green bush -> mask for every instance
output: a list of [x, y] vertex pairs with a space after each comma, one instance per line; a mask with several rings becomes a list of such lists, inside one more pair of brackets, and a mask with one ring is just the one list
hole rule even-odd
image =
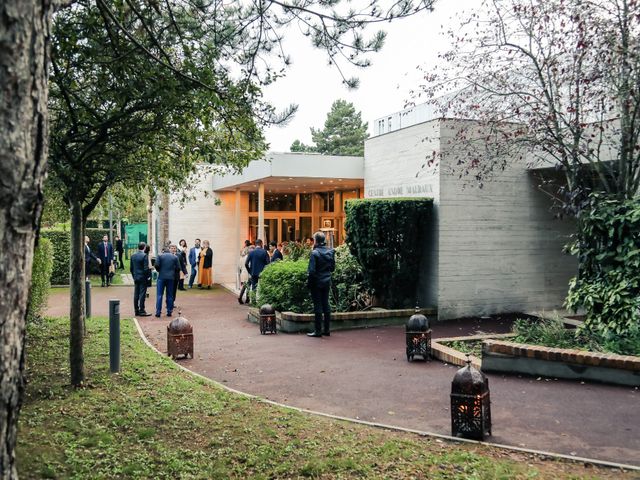
[[512, 338], [514, 342], [557, 348], [575, 349], [598, 352], [640, 356], [640, 328], [635, 328], [623, 335], [617, 335], [611, 332], [605, 333], [598, 331], [591, 331], [584, 329], [568, 329], [559, 317], [555, 317], [534, 322], [524, 319], [519, 319], [514, 322], [513, 330], [517, 337]]
[[355, 257], [350, 252], [348, 245], [344, 244], [335, 249], [336, 268], [332, 276], [331, 302], [332, 310], [342, 312], [363, 310], [371, 305], [371, 292], [365, 282], [362, 268]]
[[258, 285], [256, 299], [251, 302], [257, 305], [269, 304], [279, 311], [289, 311], [297, 313], [311, 313], [313, 309], [311, 297], [307, 285], [307, 276], [308, 260], [304, 259], [294, 261], [286, 259], [268, 265], [262, 272]]
[[287, 258], [294, 261], [302, 259], [310, 259], [311, 247], [299, 242], [289, 242], [284, 249], [284, 253]]
[[[70, 261], [70, 232], [58, 230], [43, 230], [40, 237], [49, 239], [53, 245], [54, 257], [54, 265], [51, 279], [51, 283], [55, 285], [69, 285]], [[103, 236], [109, 234], [108, 229], [98, 229], [86, 228], [84, 234], [90, 237], [90, 246], [94, 254], [97, 254], [97, 246], [102, 240]], [[99, 268], [96, 262], [91, 262], [90, 267], [90, 273], [99, 273]]]
[[53, 268], [54, 259], [53, 248], [50, 240], [46, 238], [40, 238], [34, 253], [32, 272], [31, 285], [29, 293], [27, 316], [27, 321], [32, 321], [41, 316], [43, 310], [46, 305], [51, 284], [51, 276]]
[[578, 215], [578, 232], [568, 250], [578, 257], [578, 275], [571, 280], [566, 306], [574, 311], [581, 307], [586, 310], [586, 318], [583, 329], [598, 333], [605, 338], [610, 337], [622, 338], [634, 334], [640, 324], [640, 234], [640, 200], [621, 200], [600, 195], [593, 195], [590, 200], [590, 205]]
[[70, 232], [66, 231], [52, 230], [42, 230], [40, 238], [50, 240], [53, 252], [53, 265], [51, 277], [51, 284], [56, 285], [69, 285], [70, 259]]
[[395, 199], [360, 199], [347, 201], [345, 207], [347, 240], [350, 250], [363, 268], [363, 274], [367, 284], [373, 289], [373, 293], [389, 308], [407, 307], [415, 305], [420, 266], [425, 247], [424, 242], [428, 229], [432, 228], [432, 214], [433, 198], [397, 198]]

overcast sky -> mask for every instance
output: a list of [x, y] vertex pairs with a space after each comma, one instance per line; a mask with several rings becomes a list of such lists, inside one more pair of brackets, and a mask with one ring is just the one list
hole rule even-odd
[[372, 66], [365, 69], [350, 70], [346, 76], [358, 76], [361, 82], [359, 89], [350, 91], [343, 85], [338, 70], [327, 65], [326, 55], [310, 46], [308, 39], [289, 34], [286, 46], [293, 63], [286, 76], [265, 90], [265, 99], [280, 108], [295, 102], [300, 106], [295, 118], [284, 127], [267, 128], [266, 135], [271, 151], [288, 151], [293, 140], [298, 139], [307, 144], [311, 143], [310, 127], [322, 128], [333, 101], [339, 98], [352, 102], [357, 110], [362, 112], [363, 121], [368, 122], [370, 135], [374, 120], [403, 109], [406, 102], [411, 100], [409, 91], [421, 83], [419, 72], [415, 69], [419, 65], [433, 67], [436, 63], [438, 53], [449, 48], [445, 38], [441, 35], [442, 27], [451, 24], [461, 12], [479, 5], [480, 0], [440, 0], [433, 12], [424, 12], [409, 18], [382, 25], [388, 35], [382, 51], [371, 55]]

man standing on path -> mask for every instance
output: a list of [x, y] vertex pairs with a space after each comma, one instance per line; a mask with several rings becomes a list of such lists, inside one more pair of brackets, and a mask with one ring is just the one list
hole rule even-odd
[[138, 246], [138, 251], [130, 257], [130, 271], [134, 280], [134, 307], [135, 315], [142, 317], [150, 316], [151, 314], [146, 312], [145, 307], [145, 303], [148, 281], [151, 275], [151, 271], [149, 265], [148, 257], [144, 252], [146, 246], [145, 242], [140, 242]]
[[161, 314], [162, 308], [163, 293], [166, 293], [166, 306], [167, 316], [172, 316], [174, 298], [173, 297], [173, 285], [175, 276], [180, 270], [178, 257], [168, 251], [164, 251], [161, 255], [156, 258], [155, 264], [155, 268], [158, 272], [156, 308], [155, 317], [159, 318]]
[[266, 266], [266, 265], [270, 263], [270, 258], [268, 252], [263, 247], [263, 241], [260, 239], [256, 239], [256, 248], [248, 254], [245, 262], [245, 266], [251, 278], [251, 286], [252, 290], [256, 290], [260, 275]]
[[119, 236], [115, 236], [115, 249], [118, 255], [118, 257], [119, 269], [124, 269], [124, 254], [123, 241]]
[[114, 253], [112, 244], [108, 240], [108, 235], [105, 234], [103, 237], [103, 242], [100, 243], [98, 247], [98, 259], [100, 260], [101, 274], [102, 287], [108, 286], [110, 285], [109, 268], [112, 265], [114, 257]]
[[99, 264], [101, 264], [101, 260], [92, 252], [90, 246], [89, 248], [90, 238], [87, 236], [85, 236], [85, 275], [87, 280], [89, 279], [89, 275], [91, 263], [92, 258]]
[[[321, 232], [314, 233], [314, 247], [311, 253], [308, 269], [308, 286], [310, 290], [314, 306], [314, 332], [306, 334], [312, 337], [330, 336], [330, 317], [329, 294], [331, 282], [331, 275], [335, 268], [335, 253], [333, 249], [327, 247], [325, 235]], [[324, 313], [324, 330], [321, 329], [322, 325], [323, 315]]]
[[190, 249], [188, 259], [189, 263], [191, 267], [191, 271], [188, 286], [191, 290], [193, 288], [193, 284], [197, 274], [197, 266], [199, 255], [201, 250], [200, 243], [200, 239], [195, 239], [195, 246]]
[[180, 279], [180, 271], [185, 275], [187, 274], [186, 264], [184, 261], [183, 256], [178, 255], [177, 246], [172, 244], [170, 247], [170, 253], [175, 255], [178, 260], [179, 264], [179, 269], [176, 273], [174, 277], [174, 282], [172, 290], [172, 295], [174, 302], [177, 297], [178, 284]]

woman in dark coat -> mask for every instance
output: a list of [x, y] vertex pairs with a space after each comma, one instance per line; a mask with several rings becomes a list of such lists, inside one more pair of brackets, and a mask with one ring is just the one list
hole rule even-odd
[[[188, 249], [187, 245], [186, 240], [182, 239], [179, 242], [178, 252], [177, 252], [179, 259], [182, 270], [182, 265], [187, 265], [187, 249]], [[178, 283], [178, 290], [185, 291], [184, 284], [185, 275], [181, 270], [180, 277]]]

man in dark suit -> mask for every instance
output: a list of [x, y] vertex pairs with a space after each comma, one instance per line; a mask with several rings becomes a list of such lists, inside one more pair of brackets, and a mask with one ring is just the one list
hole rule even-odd
[[162, 305], [163, 293], [166, 292], [166, 302], [167, 316], [171, 317], [174, 305], [173, 290], [174, 279], [180, 270], [179, 261], [177, 256], [168, 251], [164, 251], [161, 255], [156, 258], [154, 267], [158, 271], [156, 309], [155, 317], [160, 317], [162, 309]]
[[92, 252], [89, 246], [90, 240], [89, 236], [85, 236], [85, 252], [84, 250], [85, 258], [85, 274], [87, 281], [89, 278], [90, 268], [92, 259], [99, 264], [101, 263], [100, 259]]
[[[335, 253], [333, 249], [326, 246], [326, 238], [323, 232], [316, 232], [314, 235], [314, 247], [311, 253], [308, 269], [308, 286], [310, 290], [314, 306], [314, 332], [306, 334], [311, 337], [315, 337], [330, 336], [330, 314], [329, 295], [332, 273], [335, 269]], [[324, 329], [322, 329], [323, 318], [324, 313]]]
[[252, 291], [256, 289], [259, 280], [259, 276], [266, 266], [266, 265], [270, 263], [270, 258], [268, 252], [263, 247], [263, 241], [260, 239], [256, 239], [256, 248], [248, 254], [245, 262], [245, 266], [251, 278]]
[[183, 256], [177, 254], [177, 245], [170, 245], [170, 252], [178, 258], [179, 262], [179, 269], [176, 273], [174, 277], [174, 282], [172, 292], [174, 302], [177, 297], [178, 284], [180, 279], [180, 272], [182, 272], [186, 277], [187, 273], [186, 264]]
[[188, 285], [190, 289], [193, 288], [193, 284], [197, 273], [198, 264], [198, 260], [201, 249], [200, 243], [201, 243], [200, 239], [195, 239], [195, 246], [190, 249], [188, 257], [188, 261], [191, 267], [191, 271], [189, 280]]
[[108, 240], [108, 236], [104, 234], [103, 238], [103, 242], [100, 243], [97, 250], [98, 258], [100, 260], [101, 272], [102, 287], [110, 285], [109, 268], [112, 264], [114, 257], [114, 253], [112, 244]]
[[124, 269], [124, 252], [123, 241], [119, 236], [115, 236], [115, 249], [118, 255], [118, 257], [117, 261], [119, 264], [119, 269]]
[[130, 271], [134, 280], [134, 307], [135, 315], [142, 317], [150, 316], [151, 314], [146, 312], [145, 307], [145, 303], [148, 279], [151, 275], [151, 271], [149, 267], [148, 257], [144, 252], [146, 246], [145, 242], [140, 242], [138, 246], [138, 251], [130, 257]]
[[283, 260], [283, 256], [281, 251], [280, 251], [279, 247], [281, 247], [281, 243], [280, 246], [275, 241], [271, 241], [269, 244], [269, 251], [271, 256], [270, 261], [272, 263], [279, 260]]

